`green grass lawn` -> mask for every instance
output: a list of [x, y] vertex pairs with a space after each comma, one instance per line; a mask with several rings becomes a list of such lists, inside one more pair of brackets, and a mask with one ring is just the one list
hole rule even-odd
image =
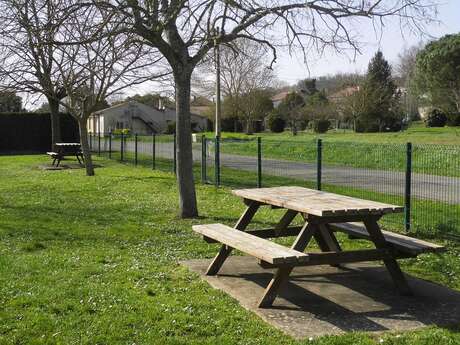
[[[277, 134], [271, 133], [260, 133], [250, 136], [239, 133], [223, 133], [220, 149], [223, 154], [232, 154], [257, 157], [257, 143], [256, 139], [259, 135], [262, 140], [262, 157], [267, 158], [315, 163], [317, 158], [317, 139], [322, 138], [322, 154], [323, 164], [390, 171], [406, 171], [406, 142], [413, 142], [412, 165], [413, 172], [434, 175], [460, 177], [460, 127], [428, 128], [419, 125], [415, 125], [403, 132], [393, 133], [355, 133], [348, 131], [333, 131], [320, 135], [310, 132], [300, 132], [296, 137], [287, 132]], [[212, 138], [213, 133], [206, 133], [207, 138]]]
[[[301, 141], [315, 140], [319, 138], [330, 142], [335, 141], [347, 141], [367, 143], [404, 143], [411, 142], [415, 144], [432, 144], [455, 145], [460, 145], [460, 127], [427, 128], [422, 122], [415, 122], [406, 130], [401, 132], [387, 133], [356, 133], [350, 130], [331, 130], [324, 134], [317, 134], [309, 130], [300, 132], [295, 137], [288, 131], [279, 134], [270, 132], [264, 133], [258, 133], [249, 136], [245, 134], [225, 132], [222, 135], [223, 138], [252, 138], [256, 136], [260, 136], [266, 140], [278, 140]], [[205, 134], [208, 137], [214, 137], [212, 131]]]
[[[447, 237], [460, 239], [460, 204], [451, 204], [430, 200], [418, 199], [414, 197], [411, 202], [411, 234], [432, 238]], [[398, 205], [404, 206], [404, 196], [396, 195], [359, 188], [359, 184], [353, 187], [322, 183], [323, 190], [345, 195]], [[256, 188], [258, 180], [256, 171], [239, 170], [221, 166], [221, 185], [233, 188]], [[307, 181], [283, 176], [282, 170], [278, 170], [279, 176], [270, 175], [262, 173], [262, 187], [286, 185], [299, 185], [316, 189], [316, 180]], [[382, 219], [381, 223], [386, 229], [404, 232], [404, 214], [398, 214], [388, 215]], [[171, 159], [164, 159], [156, 157], [155, 168], [167, 172], [173, 172], [173, 164]], [[215, 170], [213, 165], [208, 162], [206, 173], [206, 182], [213, 185], [215, 181]], [[146, 167], [152, 167], [152, 156], [138, 154], [138, 165]], [[133, 152], [127, 152], [124, 156], [124, 163], [134, 165], [135, 160]], [[201, 180], [201, 166], [197, 163], [194, 167], [196, 176]], [[120, 152], [112, 152], [112, 159], [120, 160]], [[108, 153], [102, 153], [107, 157]]]
[[[96, 158], [96, 162], [101, 165], [95, 177], [86, 177], [83, 170], [43, 171], [37, 168], [38, 164], [48, 163], [49, 158], [40, 156], [2, 156], [0, 163], [0, 344], [308, 344], [378, 344], [381, 337], [385, 344], [460, 344], [459, 328], [432, 327], [400, 335], [389, 333], [377, 336], [353, 332], [344, 336], [325, 337], [312, 341], [298, 342], [287, 337], [238, 305], [232, 298], [212, 288], [177, 263], [183, 259], [213, 257], [218, 247], [206, 244], [191, 232], [191, 224], [214, 222], [233, 224], [244, 208], [242, 202], [230, 194], [229, 189], [197, 184], [197, 190], [201, 218], [193, 220], [178, 220], [178, 197], [173, 174]], [[448, 241], [449, 253], [440, 256], [431, 254], [404, 261], [403, 268], [410, 273], [460, 290], [460, 249]], [[280, 211], [266, 211], [257, 217], [258, 226], [274, 222]], [[363, 246], [362, 241], [352, 241], [342, 238], [345, 248]]]

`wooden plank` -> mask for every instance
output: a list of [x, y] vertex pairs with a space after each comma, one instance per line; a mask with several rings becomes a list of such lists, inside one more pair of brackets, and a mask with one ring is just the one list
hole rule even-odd
[[332, 265], [336, 264], [357, 262], [370, 261], [380, 260], [392, 257], [387, 249], [369, 249], [367, 250], [359, 250], [336, 252], [308, 253], [311, 258], [311, 265], [323, 265], [327, 264]]
[[250, 255], [272, 264], [278, 265], [280, 264], [304, 262], [308, 260], [308, 255], [267, 240], [257, 237], [222, 224], [209, 224], [205, 225], [197, 225], [192, 227], [194, 231], [208, 237], [216, 240], [233, 248], [237, 249]]
[[[381, 260], [392, 257], [392, 253], [387, 249], [363, 249], [365, 250], [360, 250], [336, 252], [317, 252], [313, 253], [311, 252], [307, 252], [310, 258], [308, 262], [296, 264], [295, 267], [303, 266], [324, 265], [337, 265], [347, 263], [370, 261]], [[266, 268], [275, 268], [276, 266], [262, 261], [259, 263], [261, 267]]]
[[254, 200], [266, 204], [278, 207], [281, 207], [304, 213], [320, 216], [366, 215], [370, 214], [381, 215], [389, 213], [403, 212], [404, 208], [400, 206], [366, 200], [300, 187], [290, 186], [286, 187], [262, 188], [234, 190], [233, 193], [247, 200]]
[[[244, 231], [248, 234], [262, 238], [268, 239], [269, 238], [279, 238], [297, 236], [300, 232], [302, 228], [301, 226], [294, 226], [286, 228], [281, 232], [277, 232], [275, 228], [260, 229], [254, 230], [250, 230]], [[208, 243], [217, 243], [217, 241], [213, 239], [203, 236], [203, 239]]]
[[[407, 236], [387, 231], [381, 231], [386, 241], [392, 245], [396, 249], [415, 255], [428, 252], [442, 252], [447, 249], [443, 246]], [[366, 239], [370, 239], [370, 235], [363, 225], [356, 223], [335, 223], [329, 225], [335, 230], [345, 232], [355, 237]]]

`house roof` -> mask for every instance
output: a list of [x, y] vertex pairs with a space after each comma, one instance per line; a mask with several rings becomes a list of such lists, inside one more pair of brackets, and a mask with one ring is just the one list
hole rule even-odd
[[284, 100], [291, 91], [283, 91], [285, 92], [281, 92], [277, 94], [272, 97], [271, 98], [271, 99], [273, 102], [280, 101]]
[[209, 111], [210, 106], [191, 106], [191, 112], [195, 115], [204, 117], [208, 117], [207, 116], [203, 114], [207, 114], [205, 113]]
[[106, 108], [98, 111], [94, 112], [94, 114], [102, 114], [108, 112], [109, 112], [112, 110], [124, 107], [128, 105], [139, 105], [150, 108], [153, 110], [157, 110], [158, 111], [160, 109], [150, 107], [150, 106], [144, 104], [134, 100], [130, 100], [123, 102]]
[[358, 86], [350, 86], [336, 92], [328, 96], [329, 99], [334, 100], [340, 100], [344, 98], [348, 97], [359, 91], [360, 87]]
[[[98, 115], [106, 113], [111, 111], [112, 110], [124, 107], [131, 104], [132, 105], [138, 105], [152, 109], [152, 111], [162, 111], [162, 109], [155, 108], [145, 104], [139, 102], [135, 100], [130, 100], [123, 102], [109, 107], [95, 112], [93, 113]], [[199, 117], [206, 118], [206, 116], [204, 116], [198, 113], [192, 112], [190, 114]], [[167, 107], [165, 108], [174, 111], [176, 110], [173, 108]]]

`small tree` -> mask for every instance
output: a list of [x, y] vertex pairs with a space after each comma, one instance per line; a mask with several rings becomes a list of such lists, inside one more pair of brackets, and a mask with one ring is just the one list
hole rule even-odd
[[404, 94], [402, 95], [401, 100], [408, 120], [420, 120], [420, 115], [418, 110], [420, 103], [418, 97], [418, 93], [416, 83], [416, 58], [422, 47], [421, 45], [416, 45], [403, 50], [403, 52], [398, 55], [398, 61], [396, 68], [397, 75], [400, 79], [402, 84], [406, 89]]
[[303, 97], [299, 93], [295, 92], [290, 92], [286, 97], [280, 104], [278, 107], [278, 111], [286, 118], [289, 125], [291, 129], [292, 135], [297, 135], [297, 132], [300, 121], [304, 120], [304, 115], [303, 106], [305, 105], [305, 101]]
[[332, 119], [337, 119], [338, 115], [336, 106], [329, 101], [324, 91], [319, 91], [307, 98], [306, 104], [304, 107], [305, 118], [313, 123], [313, 130], [318, 133], [324, 133], [330, 128]]
[[273, 108], [273, 104], [271, 100], [267, 91], [263, 90], [256, 90], [251, 91], [248, 93], [241, 96], [238, 107], [241, 109], [241, 118], [246, 125], [245, 130], [246, 134], [252, 134], [254, 129], [253, 128], [254, 121], [263, 119]]
[[274, 109], [270, 114], [268, 117], [268, 126], [271, 132], [276, 133], [280, 133], [284, 131], [286, 124], [286, 122], [283, 117], [279, 112], [278, 109]]

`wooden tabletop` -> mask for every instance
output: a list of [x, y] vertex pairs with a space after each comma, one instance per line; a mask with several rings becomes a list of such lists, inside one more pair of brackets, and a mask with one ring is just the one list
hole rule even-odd
[[394, 213], [403, 212], [404, 207], [367, 200], [331, 193], [301, 187], [291, 186], [283, 186], [285, 187], [260, 188], [233, 190], [232, 193], [245, 199], [256, 201], [266, 204], [294, 210], [296, 211], [321, 217], [326, 216], [380, 214]]

